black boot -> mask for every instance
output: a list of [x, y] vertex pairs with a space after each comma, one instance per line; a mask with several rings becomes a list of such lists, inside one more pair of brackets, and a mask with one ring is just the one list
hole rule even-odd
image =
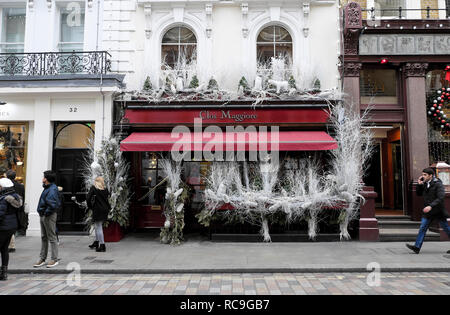
[[6, 281], [8, 279], [7, 270], [7, 266], [1, 266], [0, 273], [0, 281]]
[[89, 244], [89, 248], [92, 249], [97, 249], [99, 245], [99, 242], [98, 241], [94, 241], [90, 246]]
[[106, 250], [105, 244], [100, 244], [98, 248], [97, 247], [96, 252], [105, 252]]

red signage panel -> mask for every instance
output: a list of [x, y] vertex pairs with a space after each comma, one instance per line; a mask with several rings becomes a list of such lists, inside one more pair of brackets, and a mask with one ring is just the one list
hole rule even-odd
[[326, 123], [329, 117], [329, 112], [323, 108], [294, 108], [266, 109], [262, 108], [254, 109], [235, 109], [225, 108], [223, 109], [207, 109], [203, 110], [195, 109], [127, 109], [125, 115], [124, 119], [131, 124], [171, 125], [186, 124], [193, 124], [195, 118], [201, 118], [203, 124], [287, 124], [312, 123]]

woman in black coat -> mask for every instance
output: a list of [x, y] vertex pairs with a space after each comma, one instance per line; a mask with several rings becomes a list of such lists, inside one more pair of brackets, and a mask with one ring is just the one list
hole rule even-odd
[[94, 184], [90, 189], [87, 195], [86, 201], [89, 209], [92, 209], [92, 218], [94, 223], [96, 238], [92, 245], [88, 245], [91, 249], [95, 248], [97, 252], [105, 252], [106, 250], [104, 241], [103, 230], [103, 224], [107, 219], [110, 211], [109, 198], [109, 193], [105, 185], [103, 177], [100, 176], [95, 179]]
[[17, 212], [23, 203], [22, 198], [15, 192], [13, 183], [8, 178], [1, 178], [0, 181], [0, 248], [2, 264], [1, 263], [0, 280], [7, 280], [7, 270], [9, 262], [9, 254], [8, 247], [12, 236], [18, 228]]

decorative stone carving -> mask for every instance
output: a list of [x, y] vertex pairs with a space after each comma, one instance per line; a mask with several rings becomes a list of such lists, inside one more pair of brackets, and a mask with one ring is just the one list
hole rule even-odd
[[380, 35], [364, 34], [359, 37], [359, 54], [362, 55], [419, 55], [447, 55], [450, 50], [450, 35], [446, 34], [384, 34]]
[[358, 55], [358, 40], [360, 32], [362, 28], [362, 19], [361, 8], [359, 4], [355, 2], [351, 2], [345, 7], [344, 12], [345, 17], [344, 36], [344, 54], [349, 55]]
[[243, 37], [246, 38], [247, 38], [249, 32], [248, 27], [248, 3], [242, 3], [241, 6], [242, 17], [243, 25], [242, 29]]
[[358, 55], [358, 41], [360, 32], [356, 29], [349, 29], [344, 34], [344, 54], [347, 55]]
[[361, 29], [362, 27], [362, 12], [361, 8], [359, 4], [355, 2], [350, 2], [345, 8], [344, 12], [345, 16], [345, 30], [350, 29]]
[[304, 3], [303, 4], [303, 34], [305, 38], [308, 37], [309, 33], [309, 20], [310, 8], [310, 4], [306, 2]]
[[343, 76], [346, 77], [359, 77], [360, 75], [360, 71], [362, 68], [362, 63], [352, 62], [345, 62], [344, 64], [340, 66], [340, 70], [343, 71]]
[[34, 8], [34, 0], [28, 0], [28, 8], [32, 11]]
[[210, 3], [206, 4], [205, 7], [206, 19], [207, 25], [206, 32], [207, 38], [209, 38], [211, 37], [212, 29], [212, 11], [213, 5]]
[[53, 1], [51, 0], [47, 0], [47, 6], [49, 10], [51, 10]]
[[145, 34], [147, 39], [149, 39], [151, 35], [152, 30], [151, 27], [151, 17], [152, 11], [151, 4], [149, 3], [145, 3], [144, 5], [145, 23]]
[[88, 8], [92, 8], [93, 6], [93, 0], [88, 0], [87, 2]]
[[404, 67], [403, 68], [404, 73], [406, 77], [424, 77], [426, 74], [428, 67], [428, 63], [406, 63]]

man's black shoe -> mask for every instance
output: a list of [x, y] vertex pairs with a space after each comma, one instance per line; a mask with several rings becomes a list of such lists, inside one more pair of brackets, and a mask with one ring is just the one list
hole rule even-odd
[[447, 254], [450, 254], [450, 250], [449, 251], [448, 249]]
[[8, 251], [10, 253], [12, 253], [16, 251], [16, 249], [14, 248], [9, 248]]
[[420, 250], [420, 249], [415, 246], [408, 244], [406, 244], [406, 247], [411, 250], [415, 252], [413, 253], [419, 254]]

